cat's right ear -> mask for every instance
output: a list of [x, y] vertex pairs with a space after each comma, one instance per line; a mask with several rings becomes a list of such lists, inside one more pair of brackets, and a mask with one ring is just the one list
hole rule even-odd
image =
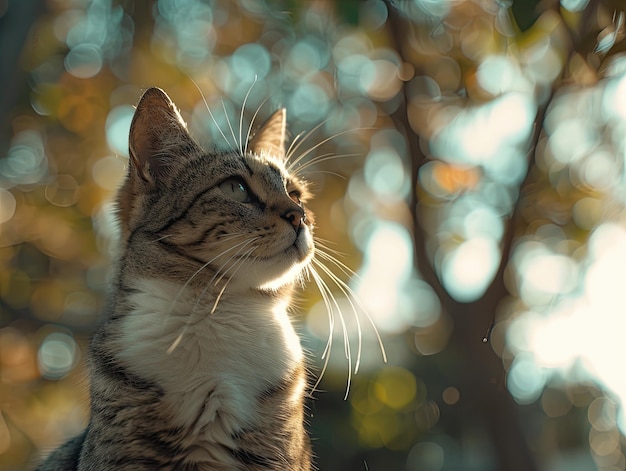
[[272, 114], [251, 139], [248, 144], [248, 148], [254, 153], [260, 155], [266, 153], [282, 160], [285, 160], [286, 120], [286, 108], [280, 108]]
[[181, 164], [181, 160], [199, 147], [188, 133], [187, 128], [176, 106], [165, 92], [158, 88], [150, 88], [143, 95], [138, 104], [130, 126], [129, 146], [130, 164], [134, 170], [146, 183], [153, 184], [157, 182], [166, 183], [169, 176], [173, 175]]

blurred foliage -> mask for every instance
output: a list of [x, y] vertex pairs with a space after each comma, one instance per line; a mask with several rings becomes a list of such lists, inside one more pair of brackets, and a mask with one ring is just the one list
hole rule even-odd
[[539, 0], [519, 0], [511, 2], [511, 11], [516, 23], [522, 31], [527, 31], [532, 26], [539, 16], [540, 11], [539, 4], [540, 4]]
[[[350, 367], [341, 349], [344, 333], [336, 322], [333, 355], [311, 407], [311, 432], [320, 470], [616, 470], [625, 468], [622, 362], [626, 230], [624, 158], [626, 151], [626, 48], [622, 0], [569, 0], [540, 2], [475, 0], [353, 1], [162, 0], [147, 2], [100, 0], [0, 1], [0, 292], [0, 469], [21, 469], [41, 451], [51, 448], [85, 426], [88, 389], [81, 361], [102, 306], [114, 234], [109, 205], [126, 167], [128, 126], [142, 89], [160, 85], [174, 98], [196, 138], [210, 146], [233, 147], [257, 110], [265, 117], [280, 104], [287, 108], [292, 135], [303, 133], [301, 170], [313, 184], [318, 235], [359, 273], [349, 282], [381, 333], [389, 359], [384, 365], [372, 327], [362, 322], [364, 344], [359, 373], [353, 376], [348, 398], [343, 400]], [[328, 334], [327, 313], [319, 294], [309, 289], [302, 302], [303, 341], [318, 372]], [[359, 327], [346, 308], [346, 329], [354, 352]], [[338, 290], [338, 305], [350, 305]]]

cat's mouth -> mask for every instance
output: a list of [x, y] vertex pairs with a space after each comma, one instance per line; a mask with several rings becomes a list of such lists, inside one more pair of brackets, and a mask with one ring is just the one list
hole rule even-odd
[[312, 259], [314, 255], [314, 246], [311, 233], [303, 227], [298, 233], [292, 235], [293, 239], [290, 243], [286, 241], [288, 245], [279, 246], [278, 250], [272, 255], [264, 257], [257, 257], [257, 260], [266, 262], [263, 265], [263, 274], [268, 276], [269, 281], [262, 284], [260, 288], [267, 289], [274, 289], [287, 283], [291, 283], [299, 273]]
[[313, 253], [313, 241], [310, 233], [303, 225], [297, 232], [293, 232], [287, 237], [284, 236], [272, 243], [271, 249], [268, 245], [265, 249], [261, 249], [266, 253], [260, 254], [255, 254], [254, 258], [259, 261], [274, 262], [280, 262], [282, 265], [284, 262], [299, 263], [305, 262]]
[[295, 236], [295, 240], [290, 247], [291, 250], [295, 250], [297, 255], [300, 262], [304, 262], [313, 252], [313, 245], [308, 231], [303, 224], [298, 230]]

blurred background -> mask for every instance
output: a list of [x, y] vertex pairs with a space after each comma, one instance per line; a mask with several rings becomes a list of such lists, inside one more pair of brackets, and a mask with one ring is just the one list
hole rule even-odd
[[[113, 0], [0, 0], [0, 470], [28, 469], [33, 458], [85, 427], [88, 407], [87, 384], [82, 363], [103, 302], [114, 231], [109, 209], [128, 162], [127, 137], [134, 106], [147, 86], [163, 87], [179, 106], [192, 134], [208, 146], [233, 147], [229, 120], [237, 136], [242, 121], [244, 133], [257, 109], [262, 120], [279, 106], [287, 107], [291, 134], [302, 134], [300, 172], [313, 183], [318, 237], [355, 275], [328, 260], [326, 264], [353, 289], [382, 337], [388, 359], [385, 364], [374, 329], [359, 306], [356, 318], [344, 291], [333, 289], [346, 321], [330, 330], [327, 309], [313, 284], [302, 294], [299, 327], [317, 375], [327, 359], [328, 367], [310, 404], [310, 429], [320, 470], [438, 471], [442, 470], [573, 471], [626, 469], [625, 446], [626, 272], [626, 52], [624, 0], [415, 0], [411, 1]], [[360, 363], [356, 376], [359, 323], [363, 336]], [[345, 356], [344, 332], [350, 340], [350, 359]], [[322, 358], [330, 334], [332, 353]]]

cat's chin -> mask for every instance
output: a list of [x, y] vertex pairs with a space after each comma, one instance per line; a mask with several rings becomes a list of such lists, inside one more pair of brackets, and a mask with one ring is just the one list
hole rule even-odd
[[265, 260], [258, 270], [264, 274], [259, 279], [264, 278], [269, 280], [261, 283], [259, 288], [263, 290], [274, 290], [293, 283], [298, 279], [305, 268], [310, 262], [314, 255], [314, 248], [309, 236], [300, 237], [289, 247], [284, 251], [269, 259]]
[[277, 277], [260, 285], [258, 288], [264, 291], [272, 291], [277, 290], [287, 285], [293, 284], [299, 277], [305, 267], [309, 262], [312, 255], [304, 261], [299, 263], [294, 264], [289, 270], [283, 273]]

